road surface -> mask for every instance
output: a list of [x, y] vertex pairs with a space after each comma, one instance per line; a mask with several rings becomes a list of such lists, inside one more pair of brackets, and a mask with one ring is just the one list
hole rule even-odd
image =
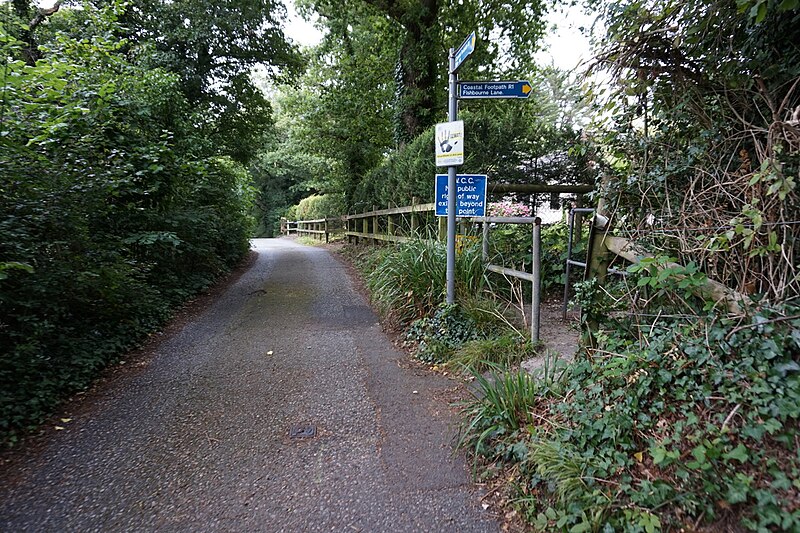
[[206, 311], [160, 345], [146, 368], [116, 382], [86, 411], [50, 437], [47, 444], [7, 465], [0, 478], [0, 531], [255, 531], [472, 532], [499, 531], [499, 525], [481, 509], [479, 497], [471, 488], [464, 460], [451, 452], [454, 419], [443, 397], [453, 383], [415, 368], [385, 337], [374, 315], [349, 279], [345, 267], [323, 249], [302, 246], [285, 239], [256, 240], [257, 262]]

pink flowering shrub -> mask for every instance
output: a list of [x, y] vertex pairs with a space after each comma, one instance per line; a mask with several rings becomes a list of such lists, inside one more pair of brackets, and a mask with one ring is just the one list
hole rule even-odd
[[515, 202], [509, 197], [505, 197], [501, 202], [490, 202], [488, 205], [488, 216], [501, 217], [529, 217], [533, 214], [530, 206], [521, 203]]

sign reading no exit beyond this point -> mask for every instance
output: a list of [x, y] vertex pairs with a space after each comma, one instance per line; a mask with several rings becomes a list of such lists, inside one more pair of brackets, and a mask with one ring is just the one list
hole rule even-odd
[[[488, 180], [486, 175], [474, 175], [458, 174], [456, 178], [456, 217], [481, 217], [485, 216], [487, 186]], [[437, 174], [435, 188], [436, 216], [447, 216], [448, 178], [447, 174]]]

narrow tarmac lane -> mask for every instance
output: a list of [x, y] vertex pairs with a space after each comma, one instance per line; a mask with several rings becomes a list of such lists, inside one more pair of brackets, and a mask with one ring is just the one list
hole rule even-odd
[[[499, 531], [499, 525], [480, 509], [478, 495], [472, 493], [464, 460], [450, 451], [454, 420], [439, 395], [453, 385], [442, 378], [411, 369], [382, 332], [375, 316], [350, 282], [345, 267], [325, 251], [279, 239], [254, 241], [258, 261], [205, 312], [160, 346], [149, 366], [107, 391], [90, 413], [70, 423], [67, 429], [54, 434], [51, 443], [0, 476], [0, 531], [266, 531], [458, 532]], [[314, 437], [290, 438], [290, 428], [317, 430]]]

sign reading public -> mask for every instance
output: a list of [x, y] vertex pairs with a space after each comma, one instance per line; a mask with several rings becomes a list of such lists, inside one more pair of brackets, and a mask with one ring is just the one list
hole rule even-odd
[[458, 98], [465, 99], [501, 98], [521, 98], [525, 99], [529, 97], [532, 91], [532, 87], [527, 79], [520, 81], [499, 81], [461, 82], [458, 84], [459, 88], [459, 93]]
[[456, 121], [452, 122], [436, 124], [435, 150], [436, 166], [454, 166], [463, 164], [464, 160], [464, 125], [463, 121]]
[[[488, 179], [486, 175], [476, 175], [458, 174], [456, 178], [456, 217], [485, 217]], [[444, 174], [437, 174], [435, 184], [436, 216], [448, 216], [448, 176]]]
[[461, 65], [475, 50], [476, 38], [475, 32], [472, 32], [465, 40], [457, 50], [455, 53], [455, 63], [452, 72], [456, 72]]

